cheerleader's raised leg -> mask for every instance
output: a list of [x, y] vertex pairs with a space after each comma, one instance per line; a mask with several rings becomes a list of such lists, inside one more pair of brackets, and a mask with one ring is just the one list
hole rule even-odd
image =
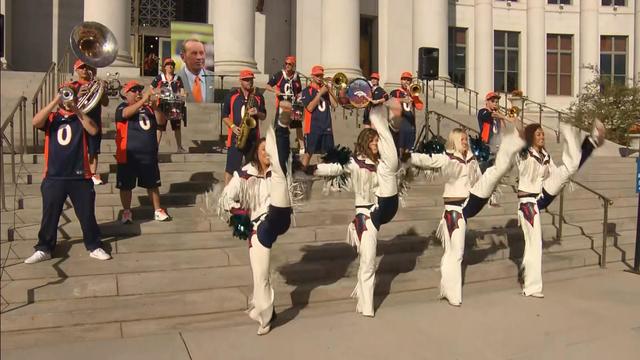
[[267, 131], [265, 148], [270, 158], [271, 166], [270, 205], [267, 214], [255, 226], [255, 231], [250, 238], [249, 247], [249, 254], [253, 277], [253, 290], [252, 303], [248, 312], [250, 317], [259, 323], [258, 335], [263, 335], [269, 332], [275, 315], [274, 304], [274, 292], [270, 282], [270, 251], [278, 236], [284, 234], [290, 226], [290, 218], [292, 213], [291, 202], [286, 174], [286, 167], [289, 155], [289, 128], [276, 125], [276, 131], [271, 126]]

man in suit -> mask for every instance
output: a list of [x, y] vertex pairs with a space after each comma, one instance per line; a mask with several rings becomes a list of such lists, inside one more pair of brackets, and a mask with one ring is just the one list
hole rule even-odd
[[176, 74], [183, 80], [184, 86], [187, 96], [186, 101], [200, 103], [205, 102], [210, 103], [214, 103], [214, 81], [213, 72], [205, 69], [205, 50], [204, 45], [200, 40], [194, 39], [188, 39], [183, 42], [181, 50], [181, 55], [184, 65]]

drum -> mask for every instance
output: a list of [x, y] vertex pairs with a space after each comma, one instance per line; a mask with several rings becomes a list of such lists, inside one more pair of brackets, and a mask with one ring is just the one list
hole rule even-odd
[[159, 109], [164, 113], [167, 118], [167, 121], [178, 121], [182, 120], [184, 114], [185, 102], [184, 98], [178, 94], [173, 93], [172, 89], [163, 88], [160, 93], [159, 104]]
[[[346, 104], [342, 106], [349, 108], [354, 108], [358, 109], [365, 108], [369, 104], [369, 100], [372, 96], [372, 88], [368, 81], [361, 78], [351, 80], [346, 90]], [[340, 102], [342, 103], [342, 99]]]
[[291, 123], [290, 124], [291, 129], [292, 128], [302, 128], [302, 123], [304, 116], [304, 105], [301, 100], [297, 100], [292, 103]]

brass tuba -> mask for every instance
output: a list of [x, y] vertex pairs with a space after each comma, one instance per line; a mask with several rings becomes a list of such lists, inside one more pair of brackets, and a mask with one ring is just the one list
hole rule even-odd
[[245, 105], [245, 110], [240, 127], [240, 133], [237, 138], [237, 142], [236, 145], [238, 149], [243, 150], [246, 146], [247, 141], [251, 130], [257, 126], [257, 122], [249, 113], [249, 109], [255, 107], [254, 89], [248, 93], [248, 99]]
[[[95, 68], [106, 67], [115, 61], [118, 51], [118, 46], [117, 41], [113, 33], [105, 26], [96, 22], [84, 22], [75, 26], [71, 32], [70, 41], [71, 50], [77, 58], [86, 64]], [[87, 86], [87, 91], [83, 96], [79, 97], [77, 106], [82, 112], [86, 113], [92, 110], [100, 101], [105, 90], [105, 83], [97, 79], [92, 79]]]

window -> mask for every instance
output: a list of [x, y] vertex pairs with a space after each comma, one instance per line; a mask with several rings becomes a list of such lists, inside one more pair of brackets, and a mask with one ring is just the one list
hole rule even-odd
[[565, 5], [569, 5], [571, 4], [571, 0], [547, 0], [547, 3], [550, 4], [558, 5], [560, 4]]
[[449, 72], [449, 76], [452, 82], [462, 86], [466, 86], [466, 28], [453, 28], [449, 28], [449, 51], [448, 56]]
[[519, 64], [519, 32], [494, 31], [494, 90], [502, 92], [510, 92], [518, 88], [519, 78], [518, 74]]
[[625, 6], [625, 0], [602, 0], [601, 3], [602, 6]]
[[618, 84], [623, 85], [626, 83], [627, 73], [627, 36], [601, 36], [600, 63], [600, 67], [601, 79], [605, 85]]
[[572, 35], [547, 34], [547, 76], [546, 81], [547, 91], [547, 95], [561, 95], [572, 96]]

